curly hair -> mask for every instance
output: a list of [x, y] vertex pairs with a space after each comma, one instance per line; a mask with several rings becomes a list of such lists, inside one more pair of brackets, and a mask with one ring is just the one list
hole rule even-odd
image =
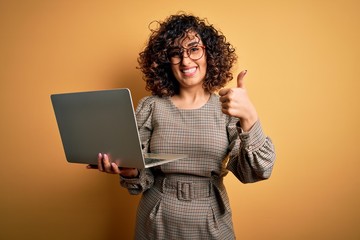
[[206, 47], [207, 72], [203, 84], [203, 88], [210, 92], [216, 91], [225, 86], [229, 81], [234, 78], [230, 70], [237, 59], [233, 46], [227, 42], [225, 36], [211, 25], [206, 23], [204, 19], [192, 15], [182, 14], [169, 16], [164, 22], [156, 22], [160, 26], [156, 29], [151, 31], [147, 46], [139, 55], [138, 59], [139, 67], [143, 74], [143, 78], [146, 83], [146, 90], [153, 94], [161, 97], [166, 96], [172, 96], [179, 93], [179, 84], [172, 72], [170, 63], [167, 56], [167, 50], [174, 45], [175, 41], [185, 36], [188, 32], [192, 31], [196, 33]]

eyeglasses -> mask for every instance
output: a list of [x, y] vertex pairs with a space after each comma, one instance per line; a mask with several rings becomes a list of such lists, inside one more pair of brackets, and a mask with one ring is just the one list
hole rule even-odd
[[180, 63], [184, 57], [184, 52], [186, 52], [188, 57], [192, 60], [194, 61], [198, 60], [204, 56], [205, 50], [206, 47], [201, 45], [196, 45], [188, 48], [180, 47], [171, 49], [168, 53], [168, 58], [171, 64], [176, 65]]

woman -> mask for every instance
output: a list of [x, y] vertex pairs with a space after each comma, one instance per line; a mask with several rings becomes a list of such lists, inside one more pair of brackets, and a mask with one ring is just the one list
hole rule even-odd
[[250, 183], [269, 178], [274, 164], [275, 154], [271, 140], [263, 133], [256, 110], [247, 95], [243, 81], [246, 71], [242, 72], [237, 76], [237, 88], [223, 88], [232, 78], [231, 69], [236, 59], [235, 50], [226, 40], [224, 36], [211, 25], [192, 15], [181, 14], [171, 16], [163, 22], [159, 23], [159, 28], [152, 31], [147, 47], [140, 54], [138, 61], [146, 82], [146, 87], [153, 95], [144, 98], [139, 102], [136, 113], [140, 136], [145, 152], [187, 154], [188, 158], [149, 169], [139, 169], [120, 168], [109, 160], [109, 156], [100, 153], [98, 157], [100, 171], [120, 175], [122, 186], [128, 189], [131, 194], [143, 194], [138, 208], [136, 228], [136, 239], [235, 239], [228, 197], [222, 179], [230, 170], [242, 183]]

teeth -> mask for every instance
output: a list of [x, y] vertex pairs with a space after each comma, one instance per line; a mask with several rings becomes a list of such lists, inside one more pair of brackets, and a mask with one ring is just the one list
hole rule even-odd
[[196, 68], [191, 68], [189, 69], [184, 69], [183, 72], [186, 73], [192, 73], [196, 71]]

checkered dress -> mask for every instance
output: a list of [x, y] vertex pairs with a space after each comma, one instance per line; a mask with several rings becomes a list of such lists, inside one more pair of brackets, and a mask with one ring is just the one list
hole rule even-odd
[[222, 113], [218, 95], [213, 94], [208, 102], [200, 108], [192, 110], [178, 109], [168, 97], [161, 98], [153, 96], [143, 98], [137, 107], [136, 114], [141, 139], [145, 152], [187, 154], [188, 158], [180, 160], [157, 167], [141, 170], [138, 178], [127, 179], [121, 177], [121, 185], [127, 188], [131, 194], [143, 194], [138, 208], [135, 239], [187, 239], [222, 239], [235, 239], [232, 222], [231, 211], [226, 191], [222, 180], [229, 170], [243, 183], [255, 182], [270, 177], [275, 158], [275, 153], [271, 140], [264, 135], [259, 120], [248, 133], [242, 132], [237, 119], [226, 115]]

